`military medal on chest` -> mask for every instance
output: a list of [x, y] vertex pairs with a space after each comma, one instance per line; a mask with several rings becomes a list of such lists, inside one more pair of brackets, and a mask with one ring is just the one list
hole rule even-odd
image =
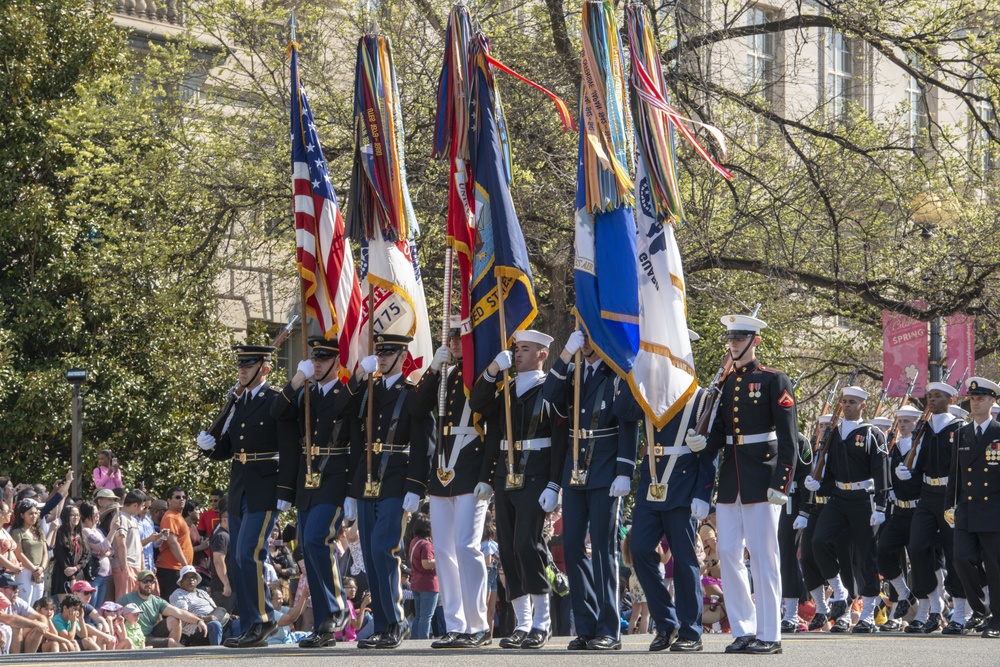
[[762, 383], [748, 383], [748, 396], [752, 398], [760, 398], [762, 394], [761, 393]]

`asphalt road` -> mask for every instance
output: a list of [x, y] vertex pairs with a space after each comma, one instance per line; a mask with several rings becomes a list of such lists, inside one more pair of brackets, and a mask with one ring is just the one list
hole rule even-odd
[[565, 650], [566, 638], [559, 638], [540, 651], [502, 650], [495, 645], [475, 651], [443, 651], [429, 649], [430, 641], [407, 640], [400, 649], [390, 651], [360, 650], [353, 644], [343, 644], [333, 648], [307, 651], [290, 645], [247, 650], [216, 648], [51, 654], [5, 656], [0, 662], [3, 667], [54, 665], [119, 664], [139, 663], [146, 667], [181, 664], [185, 667], [272, 667], [293, 659], [296, 667], [329, 667], [332, 658], [338, 665], [365, 665], [381, 667], [412, 667], [419, 665], [506, 667], [514, 661], [520, 664], [560, 667], [608, 667], [662, 664], [658, 661], [674, 661], [685, 666], [712, 665], [738, 666], [743, 665], [835, 665], [839, 666], [884, 664], [971, 667], [994, 667], [1000, 663], [1000, 642], [974, 637], [887, 635], [858, 636], [811, 633], [783, 638], [783, 655], [767, 656], [724, 655], [723, 650], [730, 640], [729, 635], [708, 635], [704, 637], [705, 651], [696, 654], [648, 653], [650, 635], [626, 637], [622, 650], [610, 654], [595, 652], [570, 652]]

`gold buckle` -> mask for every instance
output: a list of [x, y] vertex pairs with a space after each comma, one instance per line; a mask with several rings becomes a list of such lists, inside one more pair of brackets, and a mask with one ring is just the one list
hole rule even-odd
[[312, 445], [310, 448], [309, 455], [313, 457], [316, 457], [320, 455], [320, 449], [318, 445]]
[[659, 445], [654, 445], [652, 449], [653, 451], [653, 455], [656, 456], [662, 456], [663, 454], [663, 446]]
[[376, 440], [372, 445], [372, 449], [374, 454], [378, 454], [382, 453], [383, 449], [383, 445], [380, 441]]
[[648, 488], [647, 496], [647, 500], [655, 502], [659, 502], [665, 500], [667, 485], [653, 484], [651, 483]]
[[578, 429], [577, 434], [579, 439], [586, 439], [594, 439], [593, 430], [583, 429]]
[[523, 488], [524, 482], [524, 475], [519, 473], [509, 473], [506, 477], [506, 481], [505, 488], [508, 490], [517, 490]]
[[315, 472], [305, 474], [305, 488], [310, 489], [316, 489], [320, 487], [320, 483], [321, 477], [320, 473]]
[[247, 457], [246, 452], [241, 450], [240, 454], [237, 457], [241, 464], [245, 465], [247, 461]]
[[449, 424], [447, 424], [442, 426], [442, 435], [445, 436], [450, 436], [451, 434], [452, 426]]
[[453, 470], [448, 470], [438, 467], [437, 470], [437, 476], [439, 480], [443, 486], [447, 486], [452, 480], [455, 474]]
[[364, 494], [364, 498], [377, 498], [380, 494], [381, 486], [381, 482], [377, 480], [370, 480], [365, 483]]
[[573, 469], [571, 472], [570, 486], [586, 486], [589, 475], [589, 470]]
[[744, 436], [742, 435], [734, 435], [733, 437], [734, 445], [743, 445], [744, 443]]

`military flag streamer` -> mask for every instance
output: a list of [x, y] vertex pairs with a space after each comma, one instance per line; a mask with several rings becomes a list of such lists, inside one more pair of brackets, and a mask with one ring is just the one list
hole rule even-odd
[[306, 313], [315, 319], [327, 340], [337, 338], [343, 375], [352, 373], [359, 359], [362, 296], [349, 240], [345, 235], [345, 225], [331, 181], [311, 110], [299, 76], [298, 61], [298, 45], [293, 41], [289, 47], [292, 80], [291, 113], [292, 165], [297, 267], [301, 279]]

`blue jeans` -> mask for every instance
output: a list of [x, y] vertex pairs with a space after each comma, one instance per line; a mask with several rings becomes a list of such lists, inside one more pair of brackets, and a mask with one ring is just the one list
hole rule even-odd
[[97, 610], [103, 604], [107, 589], [107, 575], [98, 575], [94, 580], [89, 583], [96, 589], [92, 596], [91, 603]]
[[439, 593], [435, 592], [422, 592], [414, 591], [413, 595], [415, 611], [415, 617], [413, 626], [411, 629], [411, 638], [416, 639], [430, 639], [430, 634], [431, 620], [437, 605]]

